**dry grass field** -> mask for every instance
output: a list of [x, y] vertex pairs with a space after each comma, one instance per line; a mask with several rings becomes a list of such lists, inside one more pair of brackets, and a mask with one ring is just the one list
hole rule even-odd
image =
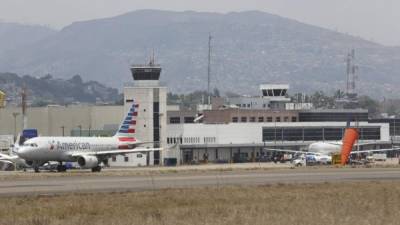
[[90, 224], [109, 225], [131, 224], [166, 225], [212, 224], [219, 225], [233, 225], [246, 224], [253, 225], [270, 224], [325, 225], [336, 224], [340, 225], [385, 224], [400, 224], [400, 182], [361, 182], [357, 183], [288, 184], [282, 184], [254, 187], [230, 187], [187, 189], [170, 189], [151, 192], [72, 194], [53, 196], [0, 197], [0, 225], [86, 225]]

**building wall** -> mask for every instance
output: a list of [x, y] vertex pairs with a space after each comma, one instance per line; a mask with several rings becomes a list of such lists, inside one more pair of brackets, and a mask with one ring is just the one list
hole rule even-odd
[[183, 110], [177, 111], [173, 110], [175, 111], [167, 111], [167, 123], [170, 124], [177, 123], [176, 119], [179, 118], [179, 123], [185, 123], [185, 118], [196, 118], [197, 112], [198, 111], [192, 110]]
[[[299, 122], [295, 123], [240, 123], [218, 124], [170, 124], [168, 127], [168, 135], [167, 140], [168, 146], [174, 146], [175, 151], [181, 151], [179, 156], [178, 161], [188, 163], [184, 155], [191, 155], [191, 160], [201, 163], [204, 159], [204, 154], [208, 152], [208, 161], [217, 162], [226, 162], [230, 160], [240, 153], [244, 153], [248, 160], [258, 156], [262, 153], [263, 146], [275, 146], [278, 144], [281, 146], [290, 146], [291, 149], [298, 150], [311, 143], [324, 140], [296, 141], [269, 141], [263, 142], [263, 128], [317, 128], [335, 128], [339, 127], [346, 128], [347, 122]], [[380, 140], [374, 140], [383, 143], [389, 143], [390, 139], [389, 132], [389, 124], [381, 123], [375, 123], [371, 124], [366, 122], [360, 122], [357, 126], [369, 128], [380, 127]], [[218, 160], [216, 157], [216, 149], [218, 149]], [[353, 122], [351, 125], [356, 126]]]
[[[29, 107], [27, 110], [28, 128], [36, 128], [41, 136], [63, 136], [63, 126], [64, 128], [64, 135], [68, 137], [71, 133], [71, 130], [78, 129], [79, 125], [84, 130], [92, 129], [95, 130], [102, 130], [105, 124], [115, 124], [119, 125], [121, 122], [124, 114], [124, 110], [123, 106], [99, 106], [77, 105], [72, 106], [59, 106], [37, 107]], [[17, 134], [22, 132], [22, 122], [21, 109], [16, 107], [7, 107], [0, 110], [0, 134], [14, 134], [14, 121], [13, 112], [21, 113], [16, 118]]]

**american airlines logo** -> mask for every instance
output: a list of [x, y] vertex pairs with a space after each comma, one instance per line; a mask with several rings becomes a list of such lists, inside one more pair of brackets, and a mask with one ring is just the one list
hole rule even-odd
[[74, 143], [70, 143], [60, 142], [58, 141], [56, 146], [57, 150], [81, 150], [90, 149], [90, 144], [88, 143], [80, 143], [76, 142]]

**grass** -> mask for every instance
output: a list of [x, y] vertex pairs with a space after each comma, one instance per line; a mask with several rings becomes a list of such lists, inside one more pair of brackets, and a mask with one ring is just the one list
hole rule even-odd
[[229, 225], [293, 224], [302, 225], [338, 224], [343, 225], [358, 224], [400, 224], [400, 182], [387, 182], [332, 183], [312, 184], [281, 184], [253, 187], [234, 187], [183, 189], [167, 189], [158, 191], [115, 193], [74, 194], [48, 196], [10, 197], [0, 197], [0, 225], [82, 225], [86, 224], [113, 225], [137, 224], [144, 225], [185, 225], [189, 224], [198, 225], [202, 224]]

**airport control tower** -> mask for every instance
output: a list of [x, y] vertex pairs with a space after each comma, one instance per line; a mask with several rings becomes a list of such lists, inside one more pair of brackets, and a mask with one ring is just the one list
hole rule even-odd
[[[160, 82], [159, 80], [161, 72], [161, 66], [154, 63], [154, 58], [148, 64], [140, 65], [132, 65], [130, 68], [134, 82], [132, 85], [128, 85], [124, 87], [124, 99], [125, 111], [127, 111], [133, 102], [139, 105], [138, 112], [136, 138], [144, 142], [155, 142], [146, 146], [149, 147], [153, 147], [157, 148], [166, 146], [166, 128], [167, 124], [166, 119], [167, 97], [167, 87], [160, 86]], [[163, 163], [163, 157], [161, 152], [157, 151], [149, 153], [147, 160], [147, 165], [159, 165]]]

